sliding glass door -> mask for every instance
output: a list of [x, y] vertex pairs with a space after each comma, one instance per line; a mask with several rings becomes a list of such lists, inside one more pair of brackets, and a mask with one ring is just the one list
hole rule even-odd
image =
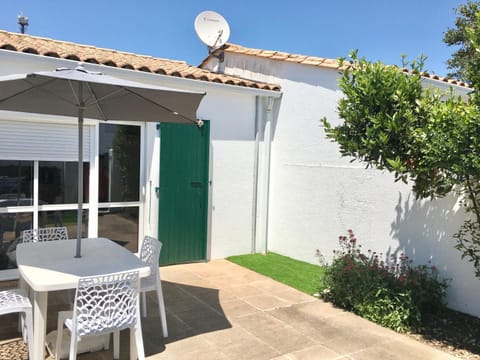
[[[141, 210], [140, 183], [142, 170], [141, 161], [141, 126], [109, 124], [96, 124], [96, 136], [91, 136], [90, 148], [83, 165], [84, 169], [83, 198], [84, 204], [82, 237], [107, 237], [134, 252], [138, 251], [139, 229]], [[21, 160], [3, 159], [0, 153], [0, 270], [16, 267], [15, 252], [16, 246], [21, 240], [22, 230], [45, 227], [66, 226], [70, 238], [76, 238], [77, 210], [77, 162], [73, 160], [63, 161], [56, 155], [50, 160], [42, 153], [42, 159], [34, 159], [40, 155], [36, 153], [32, 148], [30, 154], [22, 150]], [[28, 150], [28, 142], [23, 145]], [[24, 160], [29, 157], [34, 160]]]

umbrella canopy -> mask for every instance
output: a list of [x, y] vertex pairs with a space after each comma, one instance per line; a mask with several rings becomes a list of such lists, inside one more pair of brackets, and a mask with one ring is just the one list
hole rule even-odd
[[101, 120], [125, 120], [136, 121], [196, 123], [196, 112], [204, 93], [192, 92], [161, 87], [124, 80], [97, 72], [86, 71], [81, 65], [74, 69], [63, 68], [52, 71], [8, 75], [0, 77], [0, 109], [6, 110], [69, 116], [78, 117], [78, 108], [83, 107], [84, 111], [84, 117]]
[[201, 126], [203, 122], [196, 120], [196, 111], [205, 93], [178, 90], [129, 81], [106, 75], [99, 72], [90, 72], [80, 65], [73, 69], [60, 68], [55, 71], [38, 72], [0, 76], [0, 110], [16, 111], [75, 117], [78, 121], [78, 200], [76, 257], [81, 257], [81, 239], [82, 219], [83, 183], [83, 124], [84, 118], [107, 120], [190, 123], [195, 123]]

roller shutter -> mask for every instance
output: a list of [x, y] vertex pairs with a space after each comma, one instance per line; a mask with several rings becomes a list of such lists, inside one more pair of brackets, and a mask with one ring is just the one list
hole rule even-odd
[[[68, 124], [30, 122], [16, 121], [0, 120], [0, 159], [7, 160], [73, 161], [78, 161], [78, 128], [76, 123]], [[88, 161], [90, 154], [90, 137], [89, 126], [84, 127], [83, 157], [84, 161]]]

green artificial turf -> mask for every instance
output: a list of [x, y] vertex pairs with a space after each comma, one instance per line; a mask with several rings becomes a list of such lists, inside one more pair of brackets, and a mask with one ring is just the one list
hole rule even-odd
[[304, 262], [274, 253], [270, 252], [266, 254], [253, 254], [233, 256], [226, 258], [230, 261], [259, 273], [311, 295], [319, 291], [324, 271], [323, 267]]

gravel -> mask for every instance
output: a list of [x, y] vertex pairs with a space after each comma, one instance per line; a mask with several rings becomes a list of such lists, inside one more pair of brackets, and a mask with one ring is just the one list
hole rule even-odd
[[423, 328], [414, 333], [409, 335], [417, 340], [430, 345], [464, 360], [480, 360], [480, 318], [472, 316], [454, 310], [446, 309], [439, 314], [431, 315], [425, 319]]

